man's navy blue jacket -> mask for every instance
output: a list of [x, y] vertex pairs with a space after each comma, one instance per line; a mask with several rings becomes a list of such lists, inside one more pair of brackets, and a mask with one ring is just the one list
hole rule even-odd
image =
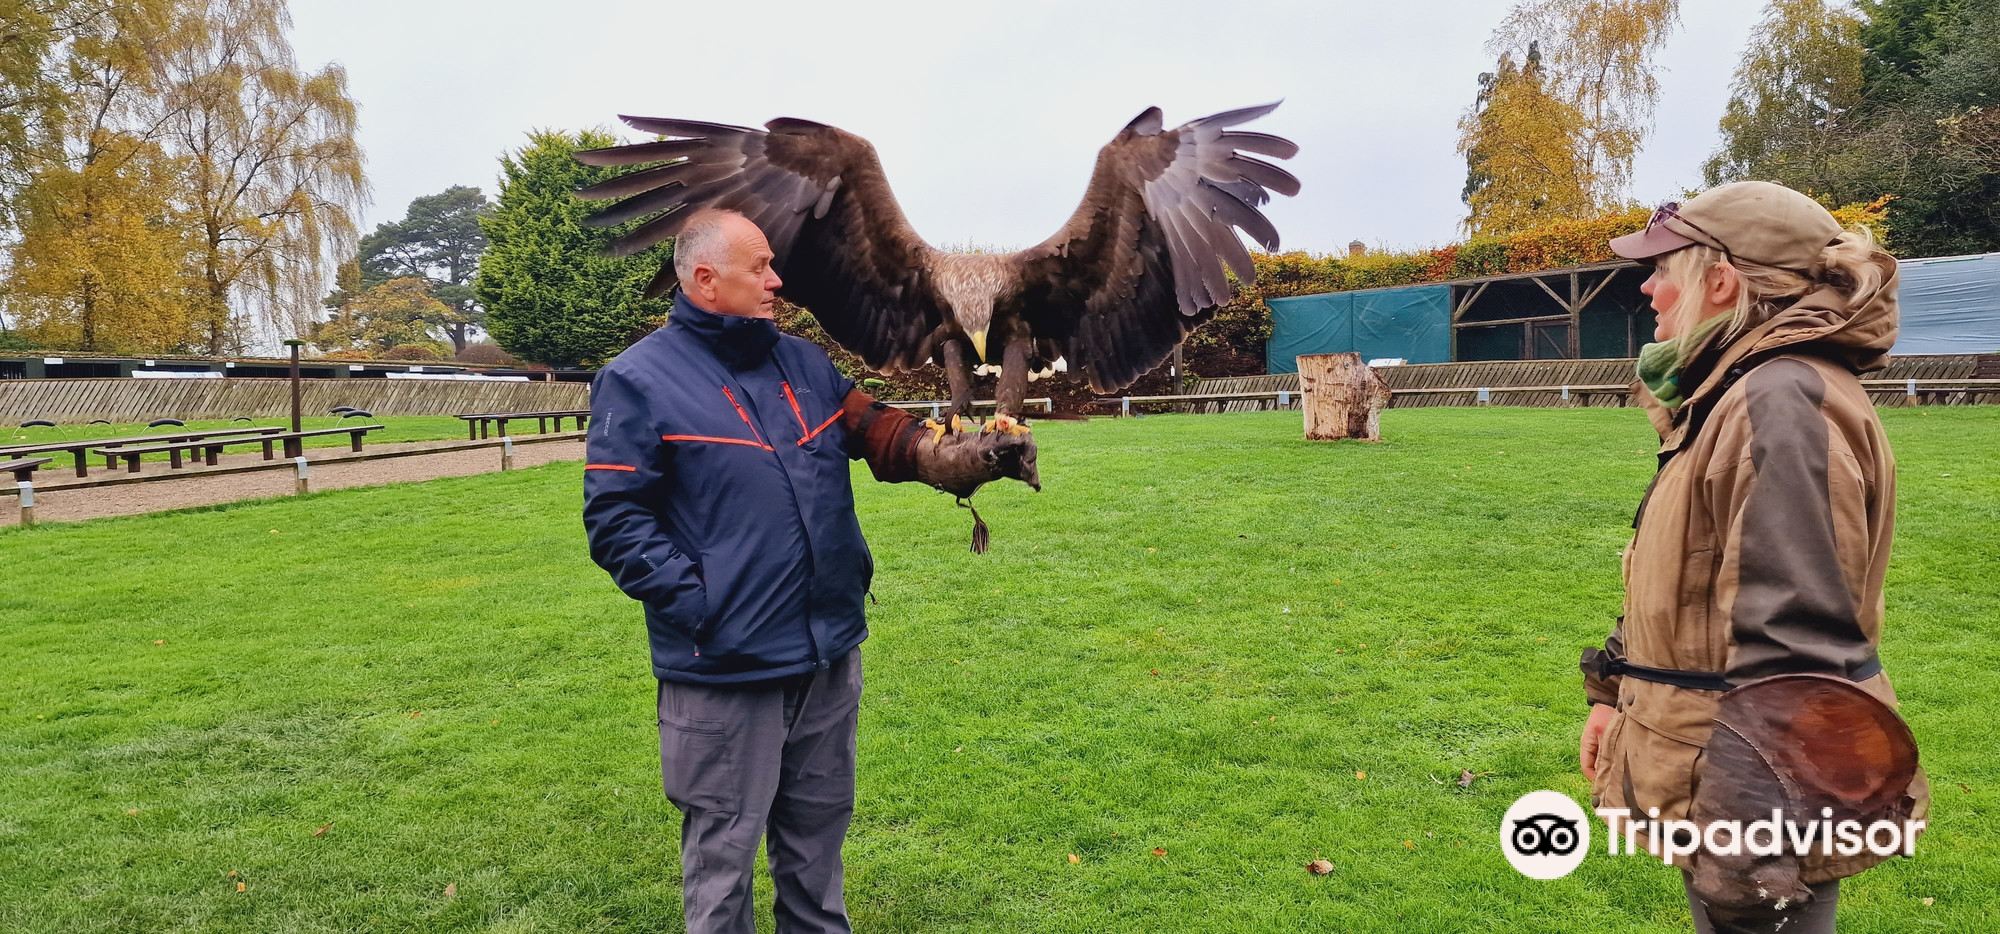
[[754, 682], [825, 668], [865, 640], [864, 601], [874, 567], [855, 513], [841, 403], [854, 384], [837, 371], [819, 346], [775, 331], [767, 322], [714, 315], [677, 294], [668, 324], [625, 350], [597, 375], [592, 389], [583, 514], [592, 556], [625, 593], [644, 604], [655, 676], [665, 680], [704, 683]]

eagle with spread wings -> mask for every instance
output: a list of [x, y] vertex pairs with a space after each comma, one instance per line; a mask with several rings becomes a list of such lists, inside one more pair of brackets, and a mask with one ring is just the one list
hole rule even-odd
[[[998, 413], [1019, 419], [1030, 374], [1061, 368], [1080, 374], [1097, 393], [1117, 393], [1160, 364], [1184, 338], [1235, 295], [1225, 268], [1247, 283], [1255, 271], [1239, 230], [1268, 251], [1278, 249], [1279, 233], [1259, 209], [1274, 191], [1291, 197], [1301, 187], [1293, 174], [1257, 156], [1288, 159], [1297, 145], [1276, 135], [1232, 129], [1275, 110], [1274, 103], [1207, 116], [1168, 130], [1157, 106], [1143, 111], [1100, 150], [1084, 200], [1058, 232], [1031, 248], [1007, 254], [954, 253], [933, 248], [914, 231], [892, 193], [872, 146], [860, 136], [807, 120], [778, 117], [760, 129], [680, 119], [621, 116], [626, 125], [659, 137], [653, 141], [578, 152], [575, 158], [594, 166], [658, 165], [621, 175], [578, 192], [586, 200], [623, 199], [590, 218], [599, 227], [646, 219], [613, 242], [612, 253], [629, 256], [674, 236], [689, 217], [706, 207], [744, 214], [767, 234], [783, 284], [779, 296], [806, 309], [833, 338], [873, 368], [893, 375], [939, 359], [948, 374], [954, 414], [970, 414], [975, 366], [998, 365]], [[677, 283], [669, 261], [646, 287], [649, 298], [669, 293]]]

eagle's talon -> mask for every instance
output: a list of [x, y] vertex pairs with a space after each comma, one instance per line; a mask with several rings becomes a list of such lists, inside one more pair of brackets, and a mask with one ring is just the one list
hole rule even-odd
[[1003, 413], [997, 413], [994, 418], [984, 426], [983, 431], [1000, 431], [1012, 435], [1020, 435], [1027, 434], [1029, 429], [1015, 418]]
[[926, 417], [921, 423], [921, 427], [930, 432], [933, 443], [940, 441], [949, 428], [946, 424]]

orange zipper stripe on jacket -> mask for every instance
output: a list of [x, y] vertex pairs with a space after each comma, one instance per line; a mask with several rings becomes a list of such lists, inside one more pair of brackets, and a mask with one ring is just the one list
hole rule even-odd
[[637, 468], [633, 466], [613, 464], [586, 464], [584, 470], [598, 470], [615, 471], [636, 472]]
[[802, 437], [796, 442], [798, 446], [803, 446], [828, 428], [839, 419], [842, 413], [837, 411], [817, 427], [809, 427], [792, 389], [787, 381], [781, 383], [788, 402], [803, 433]]
[[781, 385], [785, 396], [802, 432], [808, 432], [809, 429], [795, 395], [788, 381], [782, 381]]
[[772, 450], [771, 446], [764, 440], [744, 408], [739, 403], [731, 390], [725, 385], [721, 390], [740, 418], [750, 429], [756, 445], [768, 450]]
[[801, 438], [798, 444], [802, 446], [809, 441], [816, 437], [839, 420], [842, 414], [841, 412], [836, 412], [819, 426], [811, 430], [805, 437]]

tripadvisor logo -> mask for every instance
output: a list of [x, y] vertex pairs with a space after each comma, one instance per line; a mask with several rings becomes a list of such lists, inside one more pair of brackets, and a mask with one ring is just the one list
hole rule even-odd
[[[1760, 856], [1791, 855], [1853, 856], [1864, 852], [1879, 856], [1913, 855], [1915, 839], [1924, 830], [1924, 820], [1876, 821], [1836, 820], [1832, 809], [1823, 807], [1815, 819], [1793, 819], [1782, 810], [1774, 810], [1766, 821], [1712, 820], [1700, 823], [1687, 820], [1659, 819], [1656, 808], [1637, 818], [1626, 808], [1598, 808], [1595, 813], [1610, 825], [1605, 844], [1610, 855], [1651, 855], [1674, 865], [1698, 853], [1734, 857], [1747, 853]], [[1566, 795], [1540, 789], [1523, 795], [1503, 815], [1499, 834], [1503, 855], [1516, 870], [1533, 879], [1548, 880], [1563, 878], [1580, 865], [1590, 846], [1590, 824], [1582, 807]], [[1642, 832], [1648, 836], [1644, 846], [1637, 839]]]
[[1566, 876], [1581, 863], [1589, 848], [1590, 826], [1583, 808], [1566, 795], [1548, 789], [1526, 793], [1509, 807], [1501, 821], [1500, 840], [1503, 853], [1510, 864], [1525, 876], [1541, 880], [1554, 880]]

